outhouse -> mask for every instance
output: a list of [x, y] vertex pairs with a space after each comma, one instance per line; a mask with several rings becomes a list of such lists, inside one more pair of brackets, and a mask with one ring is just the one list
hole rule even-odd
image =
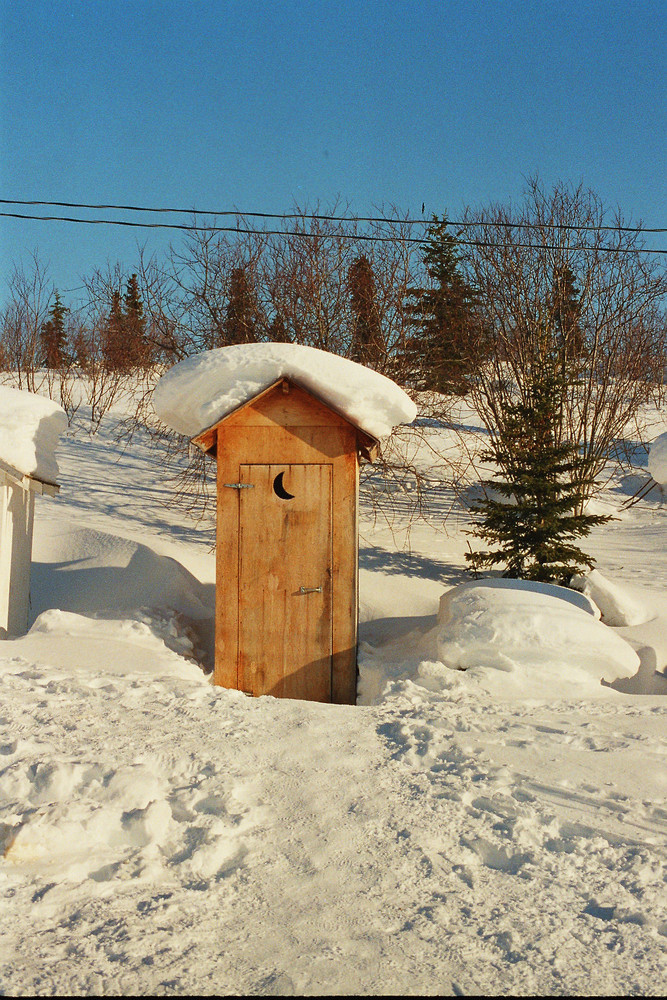
[[[373, 460], [380, 435], [397, 415], [396, 423], [414, 417], [414, 404], [393, 382], [350, 361], [314, 349], [292, 345], [256, 344], [223, 348], [183, 362], [162, 378], [153, 399], [157, 413], [178, 430], [194, 424], [180, 419], [184, 411], [196, 411], [195, 425], [222, 408], [222, 414], [190, 439], [217, 462], [216, 602], [215, 683], [249, 693], [354, 705], [357, 681], [358, 559], [358, 491], [360, 459]], [[393, 401], [392, 418], [385, 413], [387, 397]]]
[[30, 598], [30, 578], [35, 499], [36, 495], [56, 496], [60, 488], [56, 481], [57, 469], [54, 453], [58, 438], [66, 424], [66, 417], [61, 407], [49, 400], [27, 392], [0, 385], [0, 638], [23, 635], [28, 629]]

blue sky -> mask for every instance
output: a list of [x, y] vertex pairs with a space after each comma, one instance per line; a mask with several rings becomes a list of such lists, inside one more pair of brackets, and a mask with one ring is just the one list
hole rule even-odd
[[[0, 0], [0, 198], [281, 212], [297, 203], [327, 207], [339, 196], [358, 215], [391, 204], [415, 214], [449, 211], [452, 217], [464, 206], [520, 198], [526, 176], [538, 173], [548, 186], [560, 179], [593, 187], [607, 203], [650, 226], [667, 226], [665, 80], [667, 2], [660, 0], [450, 2], [242, 0], [50, 0]], [[118, 259], [128, 271], [137, 257], [137, 241], [160, 254], [176, 234], [0, 219], [0, 288], [14, 264], [36, 250], [67, 297], [80, 283], [80, 275]]]

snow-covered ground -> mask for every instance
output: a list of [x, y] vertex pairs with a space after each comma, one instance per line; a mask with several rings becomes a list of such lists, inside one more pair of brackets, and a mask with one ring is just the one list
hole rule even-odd
[[[256, 698], [211, 686], [197, 663], [210, 661], [214, 576], [211, 529], [164, 505], [171, 491], [161, 461], [141, 436], [125, 452], [114, 442], [111, 416], [92, 439], [84, 431], [81, 410], [58, 450], [61, 496], [40, 501], [36, 515], [31, 633], [0, 645], [0, 838], [0, 991], [6, 994], [494, 994], [662, 994], [667, 980], [667, 680], [667, 507], [657, 489], [591, 536], [599, 574], [580, 586], [615, 626], [586, 621], [636, 648], [610, 687], [572, 669], [587, 651], [548, 630], [562, 625], [531, 605], [530, 615], [544, 615], [527, 661], [512, 653], [509, 664], [487, 653], [495, 638], [485, 633], [485, 656], [464, 672], [445, 665], [452, 621], [469, 622], [470, 605], [437, 617], [441, 595], [464, 580], [465, 516], [448, 486], [430, 486], [428, 520], [413, 526], [405, 549], [409, 493], [398, 493], [391, 526], [364, 507], [360, 556], [361, 624], [359, 703], [355, 708]], [[599, 502], [611, 513], [647, 478], [646, 456], [638, 452], [636, 475], [614, 485]], [[509, 627], [502, 642], [508, 654], [519, 633]]]

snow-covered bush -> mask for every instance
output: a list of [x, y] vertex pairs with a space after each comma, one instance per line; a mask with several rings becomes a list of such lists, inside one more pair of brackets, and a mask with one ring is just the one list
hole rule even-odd
[[551, 679], [568, 680], [578, 684], [584, 678], [609, 681], [631, 676], [639, 669], [639, 657], [627, 642], [599, 621], [599, 611], [587, 596], [559, 586], [523, 580], [490, 579], [462, 584], [445, 593], [440, 600], [437, 642], [438, 658], [448, 666], [459, 669], [488, 668], [544, 679], [545, 694]]

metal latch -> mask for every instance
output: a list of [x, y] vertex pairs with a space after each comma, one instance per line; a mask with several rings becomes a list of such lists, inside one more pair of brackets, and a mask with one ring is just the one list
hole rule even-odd
[[239, 490], [244, 489], [254, 488], [254, 484], [238, 483], [225, 483], [221, 485], [225, 487], [232, 488]]
[[322, 593], [322, 586], [315, 588], [307, 588], [302, 585], [299, 589], [299, 594], [318, 593]]

